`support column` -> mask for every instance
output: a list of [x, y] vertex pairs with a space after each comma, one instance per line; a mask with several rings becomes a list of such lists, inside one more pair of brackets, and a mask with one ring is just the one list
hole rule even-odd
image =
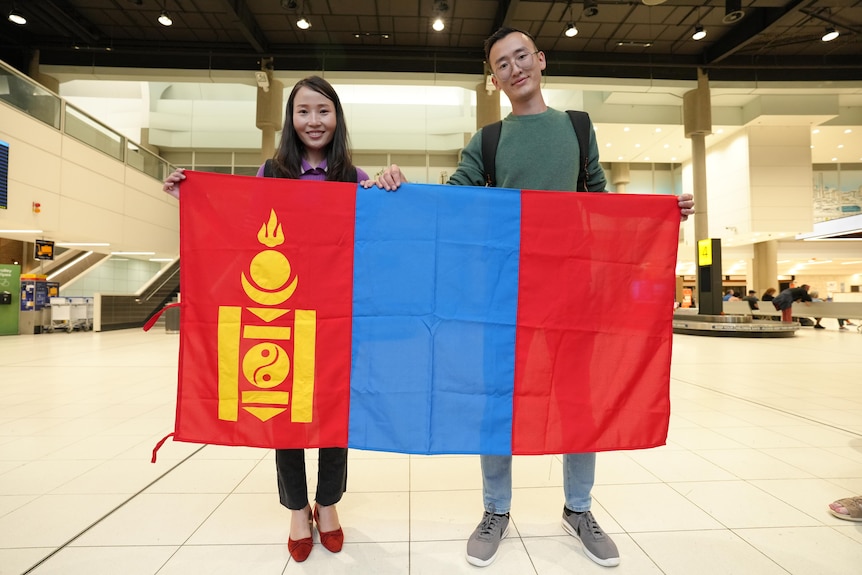
[[499, 91], [495, 89], [488, 89], [493, 87], [490, 81], [490, 70], [485, 66], [485, 75], [486, 81], [477, 85], [476, 90], [477, 100], [476, 123], [476, 129], [478, 130], [487, 125], [501, 120], [500, 97]]
[[[686, 137], [691, 138], [692, 152], [692, 187], [695, 204], [694, 225], [695, 241], [699, 242], [709, 239], [707, 189], [705, 136], [711, 134], [711, 104], [708, 77], [702, 69], [698, 69], [698, 87], [684, 94], [683, 101], [683, 117]], [[703, 289], [710, 289], [710, 286], [701, 286], [701, 278], [697, 276], [697, 299], [700, 311], [704, 309], [705, 297], [714, 299], [716, 294], [709, 292], [702, 293]], [[711, 260], [712, 273], [720, 275], [722, 262], [718, 260]], [[695, 258], [697, 262], [701, 254], [697, 252]], [[719, 303], [721, 299], [720, 290], [717, 295]], [[722, 308], [718, 305], [713, 307]]]
[[269, 84], [268, 88], [258, 87], [257, 96], [256, 125], [261, 131], [261, 162], [271, 158], [275, 155], [275, 134], [283, 128], [282, 114], [283, 102], [283, 83], [273, 79], [271, 70], [264, 70], [268, 76]]
[[611, 184], [613, 184], [615, 193], [626, 193], [626, 185], [631, 181], [630, 172], [630, 165], [626, 162], [615, 162], [611, 164]]
[[754, 244], [753, 273], [753, 289], [757, 290], [758, 294], [762, 294], [767, 289], [771, 287], [778, 289], [777, 266], [777, 240], [770, 240]]
[[59, 94], [59, 82], [55, 77], [40, 73], [40, 54], [39, 50], [34, 50], [29, 64], [28, 75], [36, 81], [44, 86], [56, 94]]

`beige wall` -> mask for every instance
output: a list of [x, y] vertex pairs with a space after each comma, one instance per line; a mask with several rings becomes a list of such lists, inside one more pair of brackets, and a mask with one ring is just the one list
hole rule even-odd
[[[0, 212], [0, 228], [45, 230], [41, 237], [57, 241], [92, 242], [109, 242], [110, 247], [94, 249], [106, 252], [113, 251], [148, 250], [164, 255], [177, 255], [179, 238], [178, 202], [162, 192], [160, 182], [31, 118], [9, 106], [0, 106], [0, 139], [10, 143], [9, 189], [9, 208]], [[33, 213], [32, 202], [41, 203], [41, 214]], [[21, 237], [22, 240], [32, 241], [33, 237]]]

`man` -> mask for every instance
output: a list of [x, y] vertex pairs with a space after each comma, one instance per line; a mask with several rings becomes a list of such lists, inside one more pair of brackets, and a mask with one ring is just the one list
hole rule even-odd
[[[507, 95], [512, 105], [512, 113], [504, 119], [496, 156], [496, 186], [507, 188], [576, 191], [579, 168], [579, 144], [569, 116], [546, 105], [541, 91], [542, 73], [546, 66], [545, 54], [538, 50], [529, 32], [503, 27], [485, 41], [485, 56], [493, 72], [492, 83]], [[595, 477], [596, 453], [563, 454], [565, 504], [562, 519], [565, 530], [580, 541], [587, 556], [602, 566], [616, 566], [620, 560], [616, 545], [597, 523], [590, 511], [591, 491]], [[500, 542], [508, 534], [512, 489], [512, 456], [483, 456], [481, 460], [485, 513], [467, 543], [467, 561], [476, 566], [490, 565], [496, 557]], [[458, 167], [448, 184], [480, 186], [486, 184], [482, 158], [481, 133], [477, 132], [465, 148]], [[607, 182], [600, 164], [594, 130], [590, 125], [590, 140], [587, 164], [587, 190], [604, 192]], [[377, 178], [376, 184], [387, 190], [394, 190], [407, 181], [398, 166], [393, 164]], [[679, 197], [681, 220], [694, 213], [692, 195], [685, 194]], [[363, 183], [367, 187], [376, 182]]]
[[756, 295], [757, 292], [754, 290], [748, 290], [748, 295], [742, 298], [742, 300], [747, 301], [751, 310], [759, 310], [759, 306], [758, 304], [759, 300]]
[[810, 286], [806, 283], [799, 287], [789, 288], [782, 291], [773, 301], [775, 309], [782, 312], [781, 318], [782, 322], [792, 322], [792, 306], [794, 302], [799, 301], [804, 302], [809, 306], [812, 299], [808, 292]]

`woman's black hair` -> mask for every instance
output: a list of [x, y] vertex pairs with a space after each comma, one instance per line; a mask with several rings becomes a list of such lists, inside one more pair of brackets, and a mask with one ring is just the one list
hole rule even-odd
[[289, 96], [285, 111], [285, 118], [279, 147], [273, 159], [272, 165], [274, 176], [298, 179], [301, 174], [301, 164], [304, 156], [305, 148], [293, 125], [293, 114], [294, 102], [297, 92], [304, 87], [319, 93], [331, 101], [335, 107], [336, 125], [332, 140], [326, 150], [326, 179], [332, 181], [356, 181], [356, 171], [353, 165], [344, 113], [339, 97], [329, 82], [318, 76], [309, 76], [296, 83]]

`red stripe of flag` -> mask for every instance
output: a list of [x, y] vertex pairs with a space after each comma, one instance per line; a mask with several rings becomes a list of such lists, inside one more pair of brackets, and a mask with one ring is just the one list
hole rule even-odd
[[679, 229], [679, 215], [675, 197], [523, 191], [522, 196], [522, 224], [513, 417], [513, 454], [565, 453], [653, 447], [665, 443], [669, 416], [668, 386], [671, 354], [672, 312], [675, 284], [674, 272]]

